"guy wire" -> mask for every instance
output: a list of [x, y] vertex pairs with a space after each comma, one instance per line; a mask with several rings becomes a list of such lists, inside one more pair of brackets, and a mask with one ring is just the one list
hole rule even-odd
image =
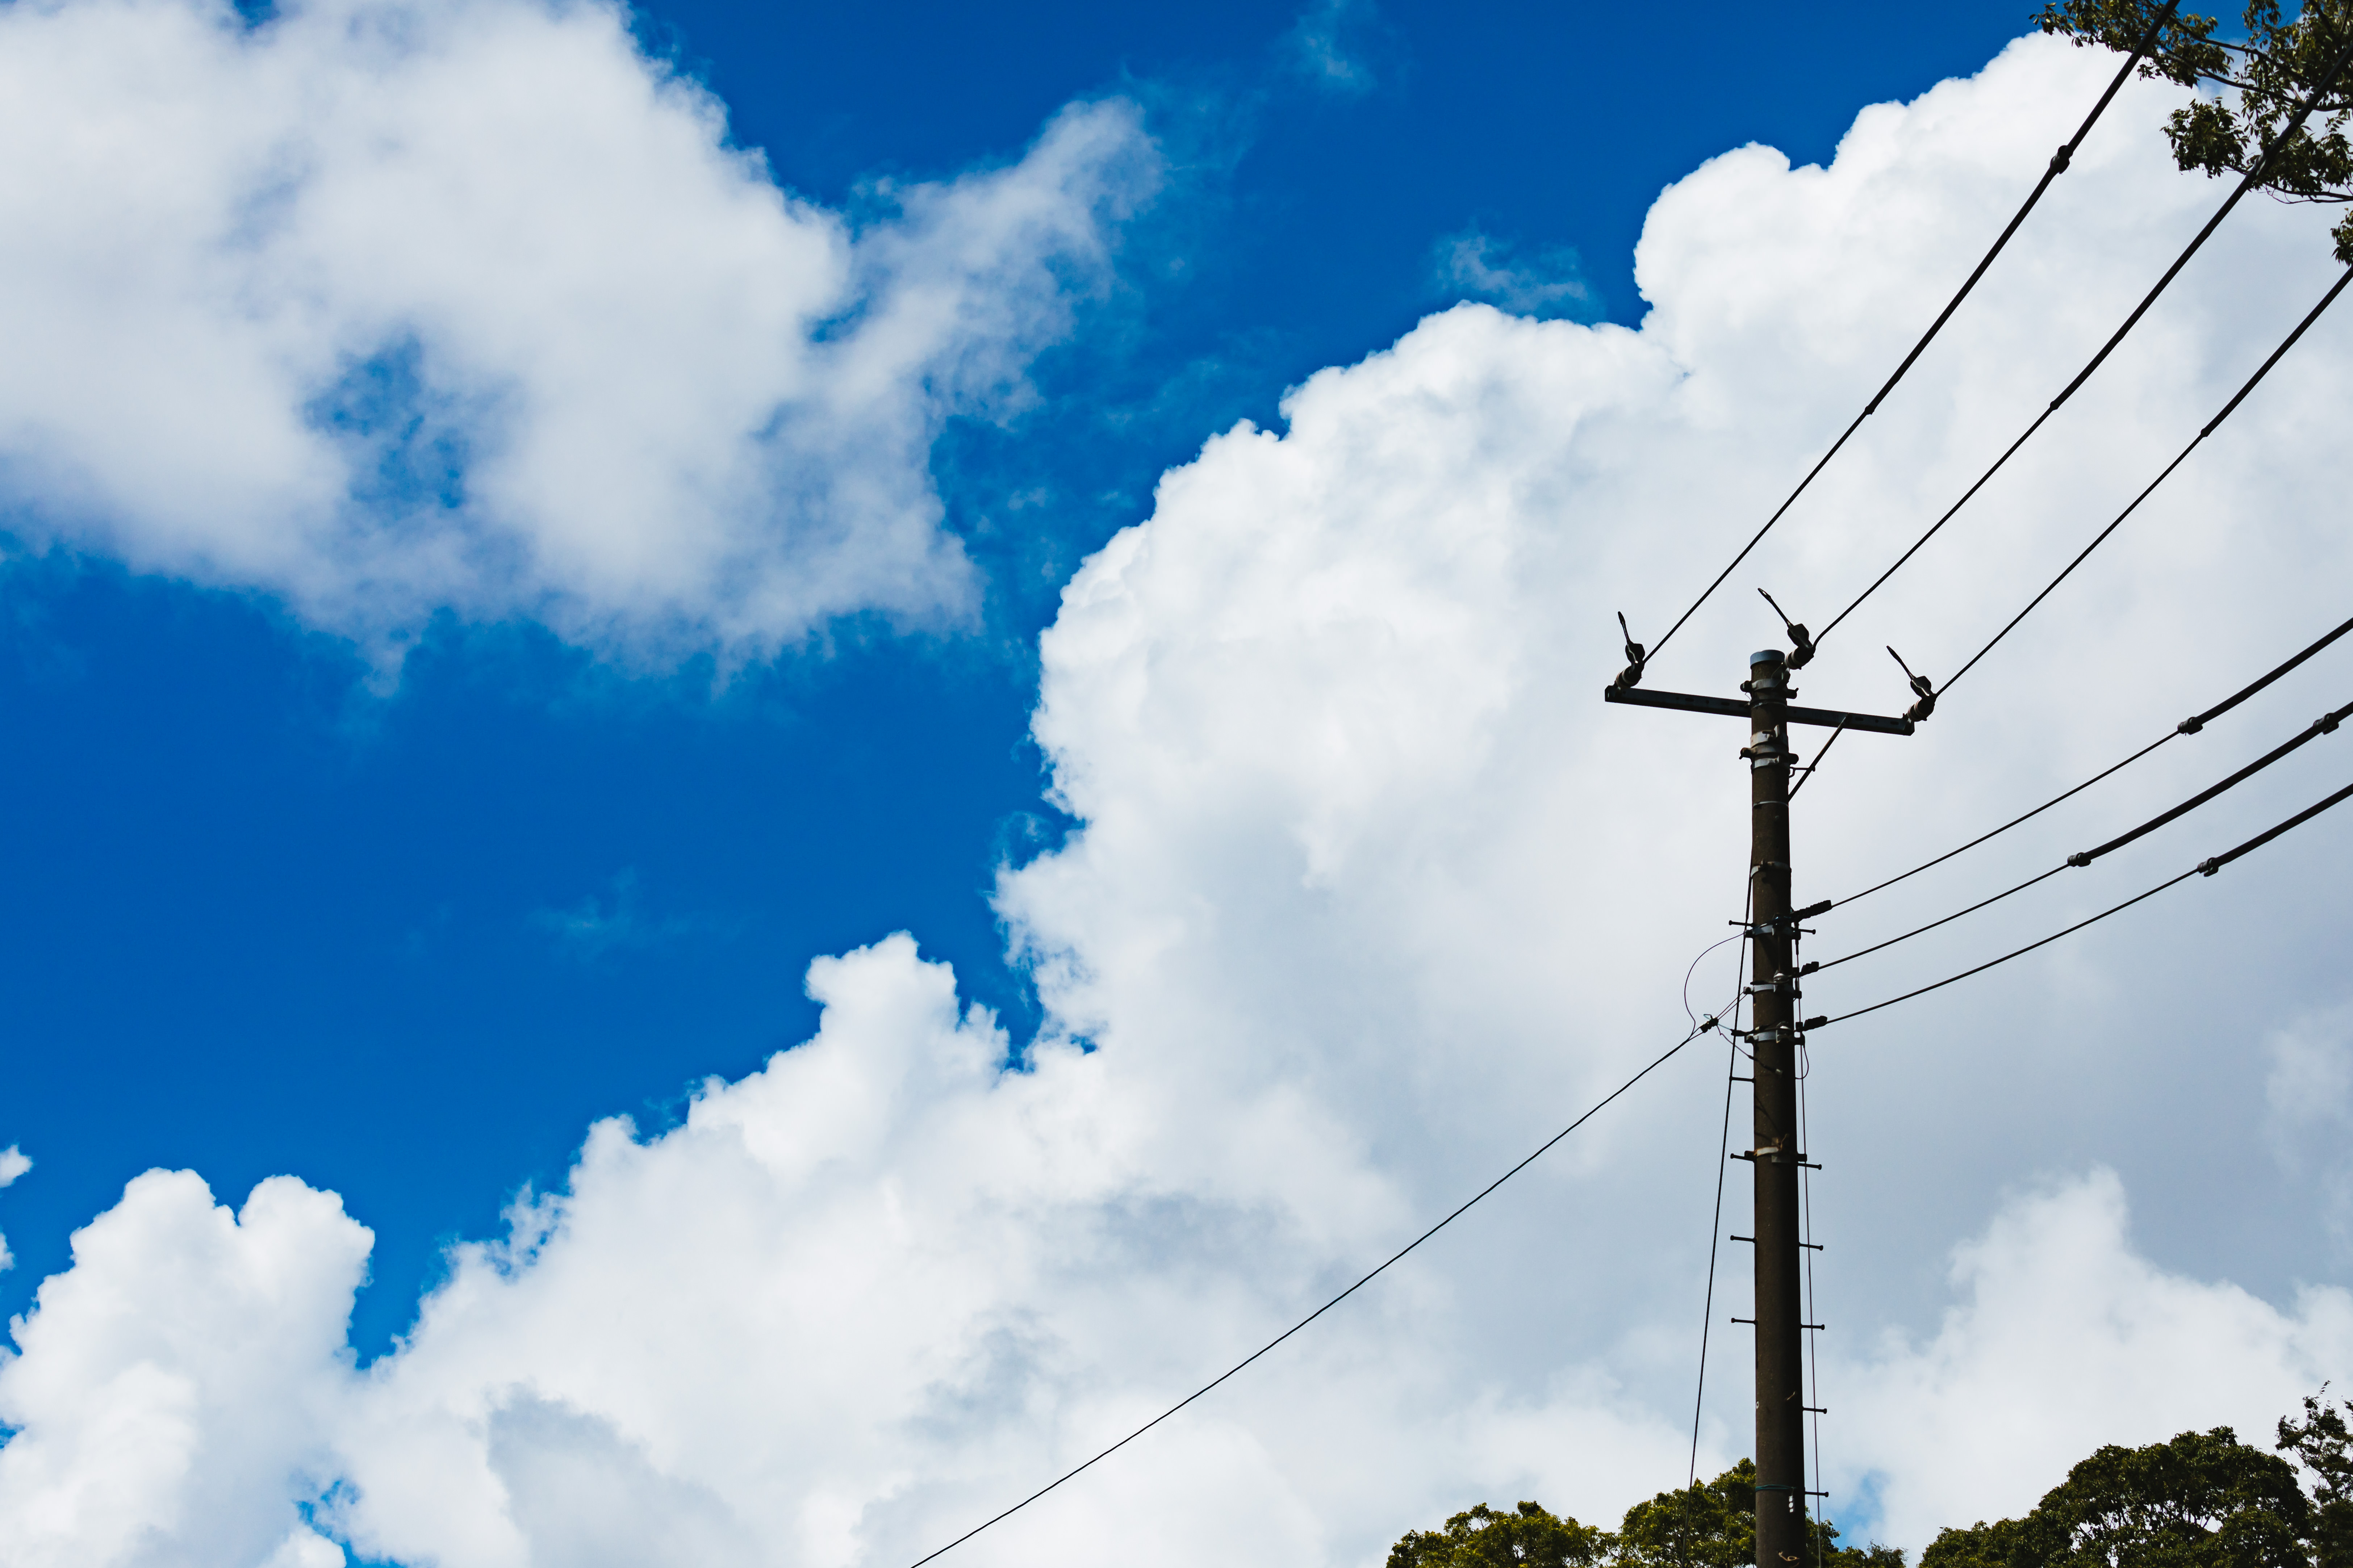
[[1704, 1031], [1697, 1026], [1503, 1173], [1339, 1293], [1211, 1381], [1127, 1434], [1017, 1502], [912, 1563], [909, 1568], [921, 1568], [1040, 1499], [1195, 1403], [1309, 1326], [1460, 1217], [1676, 1055]]

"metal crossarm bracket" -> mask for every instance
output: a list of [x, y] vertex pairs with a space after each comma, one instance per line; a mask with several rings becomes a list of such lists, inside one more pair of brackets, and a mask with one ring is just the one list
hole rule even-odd
[[[1604, 699], [1607, 702], [1677, 710], [1746, 719], [1752, 714], [1750, 702], [1736, 699], [1614, 686], [1604, 689]], [[1791, 705], [1786, 709], [1786, 719], [1790, 723], [1907, 735], [1914, 733], [1914, 723], [1906, 719], [1814, 709]]]

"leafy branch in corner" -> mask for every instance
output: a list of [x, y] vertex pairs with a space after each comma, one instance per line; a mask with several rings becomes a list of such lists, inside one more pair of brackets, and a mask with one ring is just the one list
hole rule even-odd
[[[2353, 205], [2353, 150], [2345, 131], [2353, 109], [2353, 69], [2338, 69], [2339, 57], [2353, 41], [2353, 0], [2309, 0], [2294, 17], [2284, 20], [2276, 0], [2250, 0], [2243, 14], [2244, 43], [2216, 38], [2217, 18], [2165, 10], [2154, 0], [2053, 0], [2034, 18], [2043, 31], [2128, 54], [2152, 37], [2138, 74], [2205, 92], [2193, 102], [2172, 111], [2165, 127], [2179, 168], [2215, 176], [2262, 172], [2258, 186], [2288, 202]], [[2331, 231], [2337, 260], [2353, 267], [2353, 211]], [[2316, 90], [2320, 94], [2308, 121], [2291, 134], [2284, 129]]]

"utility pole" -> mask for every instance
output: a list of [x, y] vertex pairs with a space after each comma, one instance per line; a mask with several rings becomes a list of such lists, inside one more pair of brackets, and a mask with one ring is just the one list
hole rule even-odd
[[1788, 807], [1794, 762], [1788, 734], [1792, 723], [1909, 736], [1915, 717], [1926, 717], [1926, 701], [1903, 719], [1794, 707], [1790, 671], [1810, 660], [1814, 649], [1802, 626], [1791, 625], [1795, 657], [1772, 648], [1751, 655], [1745, 700], [1642, 689], [1643, 651], [1629, 639], [1629, 667], [1603, 692], [1608, 702], [1746, 718], [1751, 742], [1739, 752], [1750, 768], [1749, 909], [1753, 1148], [1734, 1157], [1750, 1161], [1754, 1179], [1756, 1438], [1756, 1568], [1804, 1568], [1810, 1558], [1804, 1430], [1802, 1280], [1799, 1173], [1811, 1164], [1798, 1138], [1797, 1079], [1802, 1014], [1795, 953], [1799, 922], [1831, 907], [1825, 902], [1793, 910]]
[[1751, 777], [1751, 1032], [1754, 1143], [1749, 1154], [1754, 1182], [1754, 1300], [1757, 1487], [1755, 1521], [1757, 1568], [1799, 1568], [1808, 1560], [1799, 1172], [1806, 1152], [1799, 1146], [1796, 1089], [1798, 1014], [1788, 802], [1792, 761], [1788, 747], [1788, 672], [1783, 653], [1772, 648], [1751, 655], [1749, 665], [1750, 746], [1744, 751]]

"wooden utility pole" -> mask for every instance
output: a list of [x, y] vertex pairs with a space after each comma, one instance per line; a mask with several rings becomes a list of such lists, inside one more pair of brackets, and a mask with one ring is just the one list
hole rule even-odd
[[1752, 655], [1749, 663], [1750, 746], [1743, 751], [1751, 776], [1751, 1024], [1754, 1210], [1756, 1546], [1757, 1568], [1800, 1568], [1806, 1561], [1807, 1520], [1799, 1173], [1805, 1156], [1797, 1133], [1798, 1008], [1789, 826], [1788, 673], [1783, 653], [1773, 648]]
[[[1755, 1504], [1756, 1568], [1802, 1568], [1810, 1557], [1804, 1433], [1802, 1280], [1799, 1173], [1810, 1163], [1798, 1136], [1797, 1085], [1802, 1016], [1795, 952], [1798, 922], [1830, 906], [1793, 909], [1788, 806], [1794, 764], [1788, 731], [1792, 723], [1909, 735], [1913, 721], [1792, 706], [1791, 658], [1774, 648], [1751, 655], [1746, 700], [1641, 689], [1642, 654], [1629, 641], [1630, 666], [1603, 693], [1609, 702], [1743, 717], [1749, 721], [1750, 742], [1740, 753], [1751, 769], [1750, 936], [1752, 955], [1750, 1051], [1753, 1062], [1753, 1147], [1735, 1157], [1751, 1162], [1754, 1180], [1756, 1433], [1754, 1455], [1757, 1476]], [[1802, 627], [1791, 626], [1801, 665], [1812, 656]]]

